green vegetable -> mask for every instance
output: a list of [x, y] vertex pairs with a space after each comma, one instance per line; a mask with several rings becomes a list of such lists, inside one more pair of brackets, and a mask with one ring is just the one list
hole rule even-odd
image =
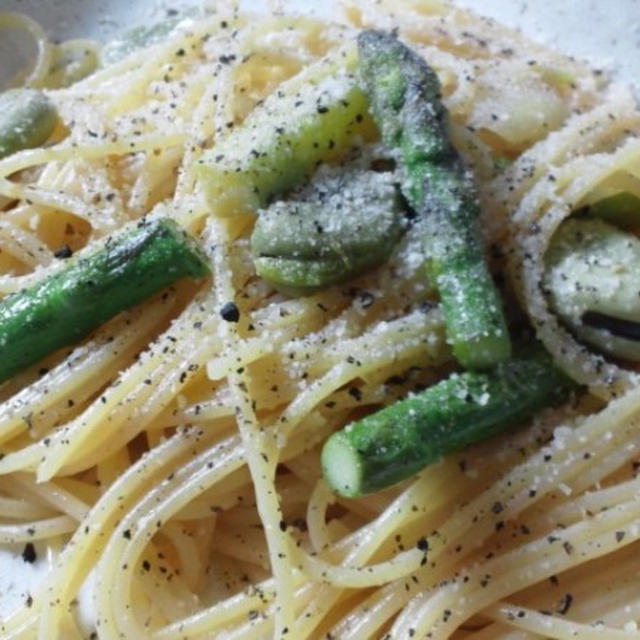
[[163, 21], [148, 25], [138, 26], [124, 32], [120, 37], [109, 42], [102, 48], [99, 55], [100, 65], [105, 67], [120, 61], [135, 51], [161, 42], [186, 18], [199, 15], [197, 8], [169, 17]]
[[510, 357], [511, 347], [500, 298], [486, 265], [478, 218], [478, 206], [470, 175], [449, 140], [447, 133], [447, 113], [441, 101], [439, 80], [422, 58], [391, 35], [375, 31], [365, 31], [358, 36], [359, 60], [362, 82], [371, 104], [371, 112], [381, 132], [383, 142], [398, 153], [404, 167], [403, 193], [417, 213], [424, 232], [427, 274], [439, 292], [448, 338], [457, 359], [464, 367], [472, 369], [490, 367]]
[[82, 40], [69, 40], [55, 47], [52, 62], [43, 85], [47, 88], [60, 88], [67, 87], [83, 79], [95, 71], [98, 65], [98, 58], [92, 43]]
[[0, 159], [21, 150], [36, 147], [47, 141], [54, 129], [58, 119], [57, 109], [43, 92], [35, 89], [20, 88], [8, 90], [0, 93]]
[[604, 352], [621, 358], [640, 361], [640, 238], [597, 218], [571, 218], [562, 224], [553, 237], [547, 254], [544, 286], [549, 296], [551, 306], [578, 338]]
[[350, 75], [343, 73], [321, 79], [316, 83], [308, 83], [295, 92], [288, 94], [283, 91], [276, 91], [251, 113], [243, 123], [199, 160], [196, 170], [209, 205], [219, 215], [253, 212], [268, 205], [274, 197], [296, 186], [311, 175], [322, 162], [330, 162], [342, 157], [364, 137], [371, 137], [373, 129], [367, 110], [367, 100]]
[[619, 192], [596, 202], [589, 206], [589, 213], [596, 218], [600, 218], [617, 226], [625, 228], [637, 228], [640, 224], [640, 198], [634, 194], [627, 192]]
[[293, 199], [276, 202], [267, 209], [260, 211], [252, 236], [252, 250], [257, 273], [279, 289], [291, 294], [306, 295], [320, 288], [343, 281], [385, 261], [402, 234], [403, 219], [393, 174], [351, 168], [323, 166], [319, 169], [310, 185]]
[[322, 467], [326, 481], [340, 495], [351, 498], [382, 489], [407, 478], [445, 455], [487, 438], [501, 431], [520, 424], [545, 407], [563, 401], [575, 386], [562, 372], [555, 368], [549, 356], [541, 351], [529, 357], [512, 359], [487, 372], [468, 372], [456, 374], [418, 394], [390, 406], [349, 425], [329, 438], [322, 451]]
[[140, 222], [134, 230], [108, 240], [104, 248], [86, 257], [72, 258], [66, 268], [29, 288], [7, 297], [0, 302], [0, 381], [3, 381], [57, 349], [74, 343], [87, 335], [96, 327], [118, 313], [136, 304], [182, 277], [203, 278], [209, 273], [206, 259], [193, 240], [172, 221], [167, 219]]

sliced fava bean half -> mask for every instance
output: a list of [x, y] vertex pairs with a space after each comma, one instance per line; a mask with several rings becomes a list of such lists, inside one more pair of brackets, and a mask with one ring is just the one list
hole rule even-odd
[[590, 214], [595, 217], [603, 219], [619, 227], [632, 229], [640, 226], [640, 198], [632, 193], [623, 191], [605, 198], [593, 204], [589, 208]]
[[9, 90], [0, 93], [0, 159], [21, 150], [35, 147], [45, 143], [52, 133], [58, 120], [57, 108], [48, 97], [41, 91], [34, 89], [21, 88]]
[[321, 288], [343, 281], [386, 261], [405, 228], [404, 218], [394, 180], [394, 174], [354, 168], [324, 166], [319, 169], [311, 183], [295, 198], [277, 202], [260, 212], [252, 236], [252, 250], [257, 273], [280, 290], [294, 295], [309, 294]]
[[52, 62], [42, 86], [46, 88], [61, 88], [68, 87], [93, 73], [98, 66], [97, 45], [93, 41], [77, 39], [64, 42], [57, 46], [53, 51]]
[[563, 223], [552, 239], [546, 261], [547, 266], [544, 283], [552, 308], [579, 339], [605, 353], [620, 358], [640, 361], [640, 239], [634, 235], [597, 218], [572, 218]]

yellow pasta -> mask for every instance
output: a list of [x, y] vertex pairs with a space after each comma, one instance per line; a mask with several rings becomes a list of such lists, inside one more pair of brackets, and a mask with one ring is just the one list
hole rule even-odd
[[[285, 14], [277, 2], [266, 14], [244, 14], [231, 2], [179, 22], [164, 38], [70, 84], [54, 61], [69, 56], [88, 71], [100, 56], [98, 44], [86, 40], [52, 45], [36, 23], [18, 14], [0, 13], [0, 27], [21, 28], [38, 42], [37, 63], [16, 82], [45, 89], [62, 119], [48, 144], [0, 158], [0, 295], [7, 296], [63, 268], [53, 253], [63, 245], [83, 256], [108, 242], [109, 234], [147, 215], [171, 217], [200, 239], [213, 275], [199, 284], [182, 283], [109, 320], [85, 340], [27, 369], [0, 387], [0, 550], [38, 556], [42, 579], [0, 622], [0, 639], [196, 640], [422, 638], [464, 640], [639, 638], [640, 594], [637, 581], [640, 528], [640, 390], [637, 371], [604, 359], [579, 343], [554, 316], [541, 287], [545, 253], [555, 230], [572, 212], [605, 196], [640, 186], [640, 112], [626, 87], [608, 86], [603, 75], [443, 0], [345, 1], [332, 21]], [[409, 480], [374, 495], [350, 501], [334, 495], [321, 477], [319, 454], [326, 437], [355, 418], [446, 377], [454, 365], [433, 291], [424, 283], [416, 230], [409, 229], [387, 263], [344, 284], [295, 299], [277, 292], [255, 275], [248, 241], [254, 216], [210, 212], [193, 167], [274, 91], [291, 92], [355, 64], [354, 40], [361, 28], [393, 29], [436, 69], [451, 118], [451, 138], [477, 179], [486, 242], [506, 248], [505, 275], [538, 336], [561, 367], [589, 391], [580, 403], [542, 412], [529, 425], [443, 459]], [[232, 300], [240, 312], [238, 323], [222, 321], [219, 309]]]

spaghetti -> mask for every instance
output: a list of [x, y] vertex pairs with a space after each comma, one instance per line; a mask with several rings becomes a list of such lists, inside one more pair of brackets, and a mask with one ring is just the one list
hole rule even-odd
[[[105, 639], [402, 638], [502, 639], [515, 638], [636, 638], [640, 616], [637, 553], [640, 525], [637, 470], [640, 457], [640, 392], [636, 373], [604, 360], [581, 345], [554, 319], [540, 286], [547, 244], [561, 221], [622, 175], [640, 178], [640, 113], [626, 88], [607, 86], [600, 72], [527, 41], [519, 34], [439, 0], [347, 1], [333, 23], [275, 12], [258, 16], [222, 8], [179, 23], [167, 36], [65, 87], [46, 90], [62, 119], [48, 146], [19, 152], [0, 161], [0, 292], [10, 294], [60, 269], [54, 250], [91, 251], [124, 224], [148, 214], [172, 217], [199, 239], [211, 263], [212, 280], [173, 288], [112, 319], [77, 347], [55, 353], [0, 387], [0, 543], [17, 552], [27, 543], [50, 560], [41, 582], [0, 625], [3, 640], [98, 637]], [[192, 167], [196, 161], [240, 123], [269, 94], [306, 83], [313, 64], [326, 58], [337, 66], [362, 27], [395, 30], [437, 70], [452, 123], [452, 140], [477, 178], [486, 240], [508, 256], [505, 274], [541, 339], [561, 367], [592, 392], [571, 406], [541, 413], [532, 425], [447, 458], [397, 487], [352, 501], [333, 496], [320, 476], [319, 450], [326, 438], [353, 418], [439, 380], [453, 367], [440, 312], [423, 280], [419, 241], [409, 229], [387, 264], [353, 280], [303, 298], [286, 298], [255, 276], [249, 248], [253, 216], [217, 217], [208, 212]], [[52, 48], [28, 19], [4, 16], [0, 21], [16, 20], [38, 38], [39, 58], [25, 82], [45, 87]], [[88, 583], [93, 619], [87, 624], [75, 606]], [[232, 300], [239, 312], [238, 322], [225, 322], [219, 311]], [[69, 51], [93, 45], [75, 42]]]

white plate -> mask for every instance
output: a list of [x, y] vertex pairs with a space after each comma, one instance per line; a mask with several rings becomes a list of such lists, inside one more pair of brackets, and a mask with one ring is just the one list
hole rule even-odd
[[[471, 8], [481, 14], [493, 17], [511, 26], [518, 27], [527, 35], [568, 54], [591, 60], [594, 65], [610, 70], [615, 76], [633, 84], [640, 90], [640, 0], [563, 0], [559, 2], [543, 0], [457, 0], [458, 4]], [[0, 9], [26, 12], [38, 20], [53, 38], [90, 37], [99, 39], [108, 38], [124, 28], [161, 19], [169, 9], [195, 4], [195, 0], [50, 0], [0, 0]], [[6, 74], [15, 62], [15, 45], [0, 39], [0, 84], [7, 78]], [[317, 3], [309, 0], [284, 0], [284, 6], [306, 12], [319, 11], [329, 14], [332, 9], [332, 1]], [[264, 5], [266, 0], [245, 0], [242, 4], [249, 6]]]

